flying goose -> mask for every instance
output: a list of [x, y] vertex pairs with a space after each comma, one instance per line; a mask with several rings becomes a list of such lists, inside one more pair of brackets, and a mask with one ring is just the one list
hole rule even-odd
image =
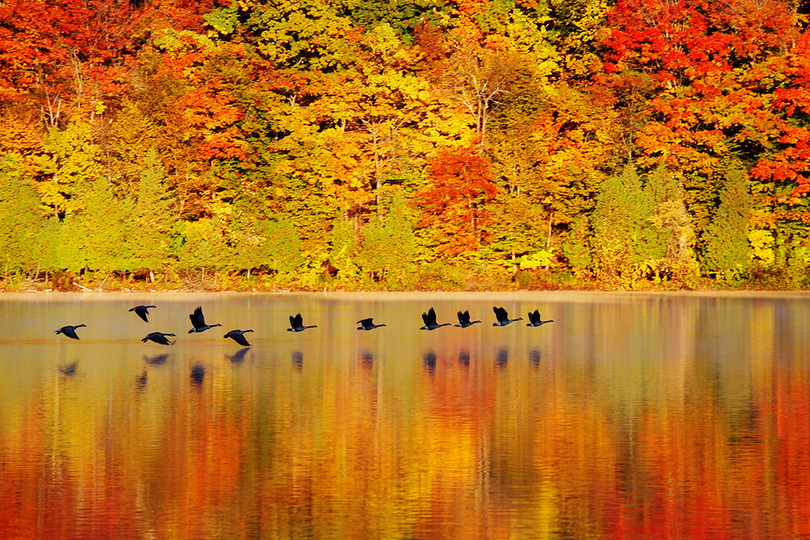
[[149, 322], [147, 317], [149, 308], [154, 308], [157, 306], [151, 305], [139, 305], [129, 309], [130, 313], [134, 311], [144, 322]]
[[202, 307], [197, 307], [192, 314], [188, 315], [194, 328], [191, 328], [188, 333], [198, 333], [212, 328], [222, 326], [219, 323], [211, 325], [206, 324], [202, 311]]
[[517, 321], [522, 320], [522, 318], [513, 319], [509, 319], [507, 311], [502, 307], [492, 307], [497, 319], [497, 322], [493, 323], [493, 326], [505, 326], [511, 323]]
[[55, 331], [55, 334], [62, 334], [72, 339], [80, 340], [75, 331], [78, 328], [82, 327], [86, 327], [85, 323], [73, 326], [64, 326]]
[[448, 326], [452, 323], [437, 324], [437, 317], [435, 311], [432, 306], [427, 313], [422, 313], [422, 318], [425, 325], [419, 329], [428, 330], [434, 330], [440, 327], [444, 326]]
[[242, 334], [249, 332], [253, 332], [254, 331], [251, 329], [248, 330], [233, 330], [228, 332], [224, 337], [233, 339], [235, 341], [239, 344], [246, 347], [250, 346], [247, 340]]

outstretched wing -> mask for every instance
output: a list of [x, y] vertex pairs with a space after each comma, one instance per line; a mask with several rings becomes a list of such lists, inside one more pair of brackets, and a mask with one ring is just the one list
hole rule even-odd
[[424, 311], [421, 316], [425, 325], [425, 326], [429, 326], [429, 317], [428, 313], [424, 313]]
[[239, 344], [243, 346], [250, 346], [250, 345], [242, 333], [234, 331], [228, 333], [228, 337], [230, 337]]
[[367, 318], [359, 321], [357, 323], [364, 327], [372, 326], [373, 324], [373, 318]]
[[508, 317], [507, 313], [504, 308], [500, 307], [493, 307], [493, 310], [495, 314], [498, 321], [501, 322], [507, 321]]
[[436, 325], [437, 318], [436, 313], [433, 307], [431, 307], [428, 312], [427, 317], [428, 315], [428, 322], [425, 324], [429, 325], [427, 326]]
[[199, 328], [205, 326], [205, 322], [201, 307], [197, 307], [191, 315], [189, 316], [192, 324], [195, 328]]
[[303, 326], [303, 319], [301, 314], [300, 313], [295, 316], [296, 317], [291, 317], [291, 323], [293, 327], [294, 328], [298, 328]]
[[135, 312], [144, 322], [148, 322], [148, 317], [147, 319], [148, 311], [148, 310], [146, 306], [137, 306], [131, 310]]
[[541, 316], [540, 318], [539, 310], [536, 310], [532, 313], [528, 313], [528, 317], [530, 321], [533, 325], [539, 325]]

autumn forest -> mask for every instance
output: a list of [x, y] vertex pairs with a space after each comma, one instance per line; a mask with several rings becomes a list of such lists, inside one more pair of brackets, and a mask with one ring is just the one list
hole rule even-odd
[[810, 286], [810, 89], [810, 20], [798, 3], [778, 0], [361, 0], [4, 0], [0, 5], [0, 278], [5, 289], [317, 289], [378, 290], [506, 288], [671, 289], [726, 288], [805, 288]]

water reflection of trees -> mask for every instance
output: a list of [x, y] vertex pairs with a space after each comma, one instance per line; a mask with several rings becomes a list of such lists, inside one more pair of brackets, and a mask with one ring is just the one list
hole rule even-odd
[[[405, 360], [391, 353], [375, 358], [373, 351], [352, 352], [344, 363], [308, 355], [308, 370], [302, 371], [304, 351], [285, 352], [277, 366], [248, 361], [237, 369], [209, 369], [201, 386], [189, 384], [189, 364], [170, 362], [162, 369], [149, 369], [149, 390], [132, 400], [132, 382], [141, 369], [120, 375], [126, 384], [110, 387], [82, 363], [82, 376], [64, 379], [54, 368], [35, 393], [2, 408], [0, 455], [4, 456], [0, 492], [6, 511], [0, 513], [0, 536], [41, 537], [60, 533], [81, 536], [212, 538], [225, 529], [234, 537], [425, 537], [492, 538], [556, 536], [585, 537], [677, 536], [788, 537], [810, 533], [810, 424], [810, 369], [796, 333], [792, 344], [784, 342], [786, 332], [768, 321], [767, 311], [732, 323], [742, 344], [720, 343], [708, 311], [679, 319], [674, 313], [645, 307], [628, 334], [613, 337], [607, 321], [579, 334], [584, 341], [550, 347], [450, 348], [416, 352]], [[675, 336], [664, 348], [646, 346], [643, 328], [661, 323]], [[774, 350], [792, 359], [773, 362]], [[509, 369], [498, 369], [502, 350]]]

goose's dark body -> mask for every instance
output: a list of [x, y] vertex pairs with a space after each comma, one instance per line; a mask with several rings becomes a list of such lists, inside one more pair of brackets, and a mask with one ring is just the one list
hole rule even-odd
[[425, 325], [419, 329], [424, 330], [434, 330], [443, 326], [450, 326], [450, 323], [437, 324], [437, 317], [435, 311], [432, 306], [427, 313], [423, 313], [422, 318]]
[[543, 321], [540, 315], [539, 310], [535, 310], [532, 314], [532, 312], [528, 313], [529, 322], [526, 326], [534, 327], [541, 326], [541, 325], [553, 322], [553, 320], [549, 320]]
[[377, 328], [386, 326], [385, 324], [381, 324], [377, 325], [373, 324], [373, 318], [367, 318], [359, 321], [356, 323], [362, 325], [356, 329], [368, 331]]
[[166, 345], [171, 345], [175, 343], [175, 341], [170, 342], [167, 338], [167, 336], [176, 336], [172, 333], [152, 332], [140, 340], [144, 343], [148, 341], [152, 341], [159, 344]]
[[468, 310], [463, 312], [459, 311], [457, 314], [459, 323], [454, 326], [465, 328], [481, 322], [480, 320], [470, 321], [470, 315]]
[[233, 330], [228, 332], [224, 337], [233, 339], [235, 341], [239, 344], [245, 347], [249, 347], [250, 345], [246, 338], [245, 338], [243, 334], [249, 332], [253, 332], [252, 328], [247, 330]]
[[202, 311], [202, 307], [197, 307], [192, 314], [188, 315], [194, 328], [191, 328], [188, 333], [197, 333], [205, 331], [212, 328], [222, 326], [218, 323], [211, 325], [206, 324]]
[[129, 309], [130, 312], [134, 312], [145, 322], [149, 322], [147, 317], [148, 313], [148, 309], [157, 307], [153, 305], [139, 305]]
[[522, 320], [522, 318], [513, 319], [509, 319], [507, 311], [502, 307], [492, 307], [497, 319], [497, 322], [493, 323], [493, 326], [505, 326], [513, 322]]
[[301, 332], [309, 328], [316, 328], [316, 325], [304, 326], [302, 316], [300, 313], [295, 316], [290, 316], [289, 318], [291, 327], [286, 330], [294, 332]]
[[72, 339], [80, 340], [76, 333], [76, 329], [82, 327], [86, 327], [85, 323], [73, 326], [64, 326], [55, 331], [55, 334], [62, 334]]

